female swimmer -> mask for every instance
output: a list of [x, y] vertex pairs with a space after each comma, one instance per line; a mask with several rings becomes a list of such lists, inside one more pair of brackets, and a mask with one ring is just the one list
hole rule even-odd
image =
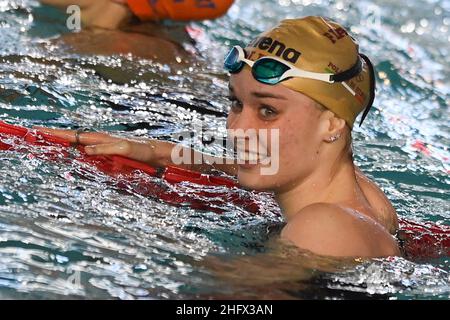
[[[368, 58], [359, 52], [359, 46], [341, 25], [321, 17], [312, 16], [299, 19], [285, 20], [275, 27], [265, 32], [249, 44], [246, 48], [234, 47], [226, 58], [225, 67], [231, 74], [229, 85], [231, 104], [226, 127], [236, 135], [229, 138], [239, 139], [237, 132], [249, 130], [276, 130], [279, 135], [278, 141], [257, 141], [266, 144], [267, 152], [263, 154], [246, 142], [239, 151], [246, 161], [230, 164], [184, 164], [188, 169], [206, 170], [212, 167], [236, 175], [240, 184], [249, 189], [273, 191], [287, 223], [281, 233], [281, 238], [299, 247], [320, 255], [340, 257], [379, 257], [399, 255], [399, 248], [393, 235], [398, 227], [397, 216], [390, 202], [380, 189], [357, 169], [352, 160], [351, 133], [356, 117], [362, 112], [362, 121], [371, 107], [375, 93], [374, 69]], [[172, 164], [172, 152], [174, 144], [157, 140], [135, 141], [112, 136], [105, 133], [82, 133], [78, 131], [38, 128], [43, 132], [87, 145], [86, 152], [92, 155], [121, 155], [157, 166]], [[273, 174], [262, 174], [262, 169], [272, 165], [276, 158], [278, 163]], [[182, 154], [194, 154], [194, 150], [185, 148]], [[256, 154], [258, 160], [253, 162], [247, 160]]]

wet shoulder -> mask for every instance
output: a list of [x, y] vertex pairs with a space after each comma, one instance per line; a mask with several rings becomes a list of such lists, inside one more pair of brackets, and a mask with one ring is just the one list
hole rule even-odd
[[394, 255], [398, 255], [398, 248], [394, 238], [389, 234], [385, 228], [373, 219], [355, 210], [328, 203], [318, 203], [305, 207], [290, 220], [282, 231], [281, 235], [282, 239], [290, 242], [303, 249], [308, 250], [316, 254], [327, 256], [344, 257], [380, 257]]

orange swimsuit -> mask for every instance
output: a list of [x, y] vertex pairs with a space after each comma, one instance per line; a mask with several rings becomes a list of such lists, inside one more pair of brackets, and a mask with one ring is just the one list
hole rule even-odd
[[219, 17], [225, 14], [234, 2], [234, 0], [128, 0], [128, 5], [133, 13], [142, 20], [157, 20], [168, 19], [180, 21], [213, 19]]

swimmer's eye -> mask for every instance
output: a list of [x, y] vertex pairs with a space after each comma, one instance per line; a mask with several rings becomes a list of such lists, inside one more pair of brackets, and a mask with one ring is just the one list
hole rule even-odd
[[260, 116], [264, 119], [269, 119], [275, 117], [278, 113], [274, 108], [266, 105], [264, 105], [259, 108], [259, 112]]
[[234, 112], [241, 112], [243, 107], [242, 101], [241, 103], [236, 97], [231, 97], [233, 96], [229, 97], [229, 98], [231, 102], [231, 111]]

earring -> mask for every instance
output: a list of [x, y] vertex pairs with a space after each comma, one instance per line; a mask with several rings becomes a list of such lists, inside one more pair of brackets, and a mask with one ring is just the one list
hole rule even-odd
[[335, 135], [329, 138], [328, 137], [328, 142], [332, 143], [333, 142], [334, 142], [340, 138], [341, 136], [341, 134], [339, 133]]

